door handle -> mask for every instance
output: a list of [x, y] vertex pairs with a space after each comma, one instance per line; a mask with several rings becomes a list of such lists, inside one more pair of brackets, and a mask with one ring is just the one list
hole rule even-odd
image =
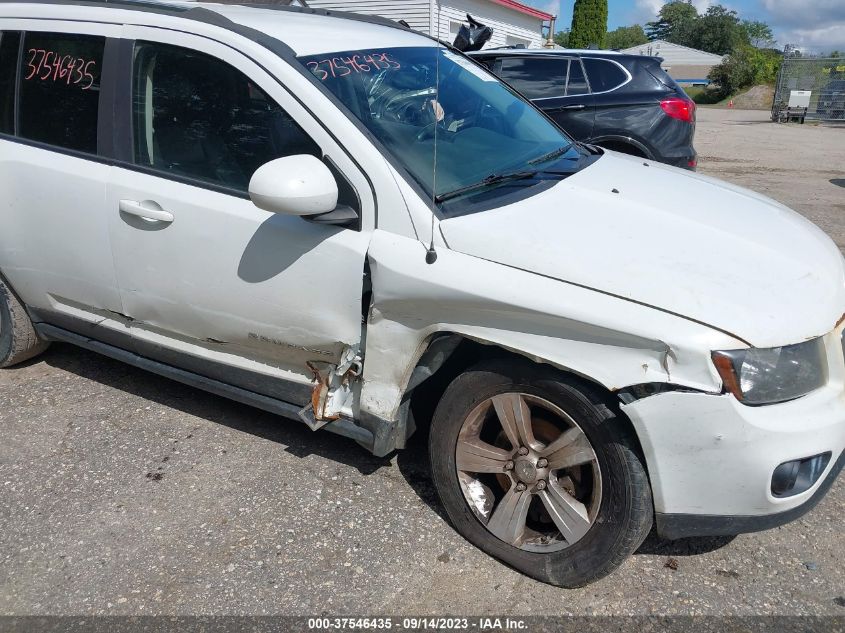
[[155, 221], [159, 222], [170, 223], [174, 221], [173, 214], [165, 210], [157, 203], [153, 201], [147, 201], [119, 200], [119, 211], [123, 213], [141, 218], [148, 221]]
[[556, 108], [552, 111], [565, 111], [582, 110], [586, 109], [586, 105], [582, 104], [578, 104], [576, 105], [567, 105]]

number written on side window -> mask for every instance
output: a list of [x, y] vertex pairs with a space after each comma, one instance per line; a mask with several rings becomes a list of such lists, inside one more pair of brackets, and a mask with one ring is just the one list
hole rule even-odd
[[24, 77], [25, 80], [60, 81], [68, 85], [78, 86], [83, 90], [90, 90], [94, 83], [93, 67], [96, 66], [96, 61], [51, 50], [31, 48], [27, 51], [27, 73]]
[[77, 34], [29, 31], [25, 33], [18, 69], [19, 87], [18, 117], [19, 121], [18, 135], [23, 138], [47, 144], [51, 146], [92, 154], [97, 154], [97, 141], [101, 70], [105, 45], [105, 37]]
[[329, 77], [336, 78], [345, 77], [353, 74], [370, 73], [378, 72], [382, 70], [396, 70], [401, 69], [401, 64], [391, 59], [387, 52], [374, 52], [372, 53], [363, 53], [340, 57], [328, 58], [324, 60], [308, 62], [308, 66], [312, 73], [322, 81], [326, 81]]

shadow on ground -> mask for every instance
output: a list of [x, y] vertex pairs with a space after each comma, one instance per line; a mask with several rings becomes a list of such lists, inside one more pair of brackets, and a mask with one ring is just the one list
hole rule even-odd
[[[391, 464], [389, 458], [375, 458], [350, 440], [327, 432], [313, 433], [298, 421], [286, 419], [203, 391], [73, 346], [54, 344], [44, 355], [24, 366], [43, 361], [50, 366], [183, 412], [285, 446], [285, 451], [299, 458], [315, 455], [353, 467], [365, 477]], [[423, 428], [410, 440], [408, 448], [398, 453], [397, 465], [402, 475], [420, 498], [444, 520], [448, 520], [430, 476], [427, 455], [427, 429]], [[635, 554], [662, 556], [693, 556], [717, 550], [729, 544], [736, 537], [693, 538], [666, 542], [652, 532]]]
[[284, 445], [285, 451], [299, 458], [316, 455], [353, 467], [363, 475], [369, 475], [390, 464], [388, 459], [376, 458], [351, 440], [326, 432], [313, 433], [301, 422], [274, 415], [180, 383], [85, 350], [62, 344], [54, 344], [37, 362], [43, 361], [50, 366], [182, 412], [264, 439]]
[[732, 536], [686, 538], [673, 541], [664, 540], [657, 536], [656, 532], [652, 531], [645, 541], [635, 553], [639, 555], [670, 556], [695, 556], [712, 552], [723, 548], [730, 544], [736, 537]]

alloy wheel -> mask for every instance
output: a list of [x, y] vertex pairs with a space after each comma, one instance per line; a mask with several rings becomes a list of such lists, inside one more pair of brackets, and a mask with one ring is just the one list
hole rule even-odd
[[529, 551], [545, 553], [565, 549], [583, 538], [595, 522], [601, 502], [602, 490], [601, 473], [596, 454], [589, 440], [575, 420], [559, 407], [545, 399], [525, 393], [510, 392], [490, 397], [472, 410], [461, 427], [456, 447], [456, 469], [464, 498], [478, 519], [493, 535], [512, 546]]

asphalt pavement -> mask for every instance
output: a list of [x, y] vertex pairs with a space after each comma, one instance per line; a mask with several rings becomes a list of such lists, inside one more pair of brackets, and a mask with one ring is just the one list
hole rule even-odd
[[[740, 537], [663, 542], [651, 537], [617, 573], [587, 588], [570, 591], [547, 586], [514, 572], [465, 542], [447, 523], [428, 476], [424, 448], [419, 442], [389, 459], [376, 459], [351, 442], [184, 386], [67, 345], [54, 345], [44, 356], [21, 367], [0, 372], [0, 614], [94, 615], [346, 614], [603, 615], [628, 614], [845, 615], [845, 479], [840, 478], [826, 499], [808, 516], [780, 529]], [[766, 123], [766, 113], [702, 109], [699, 114], [698, 139], [702, 172], [760, 190], [805, 214], [845, 247], [845, 129]]]

